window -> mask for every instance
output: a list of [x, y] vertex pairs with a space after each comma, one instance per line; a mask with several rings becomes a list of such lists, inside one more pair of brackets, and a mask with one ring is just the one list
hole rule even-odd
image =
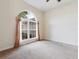
[[13, 47], [18, 47], [23, 44], [29, 43], [35, 41], [39, 39], [38, 36], [38, 30], [39, 26], [38, 28], [38, 22], [35, 16], [33, 15], [35, 14], [31, 14], [33, 13], [28, 11], [24, 11], [20, 13], [19, 13], [17, 17], [16, 18], [16, 35], [15, 46]]
[[30, 16], [30, 14], [25, 17], [21, 18], [20, 25], [20, 31], [21, 35], [20, 35], [22, 40], [20, 41], [32, 39], [37, 39], [38, 37], [38, 22], [36, 18], [33, 18], [35, 17], [31, 14]]

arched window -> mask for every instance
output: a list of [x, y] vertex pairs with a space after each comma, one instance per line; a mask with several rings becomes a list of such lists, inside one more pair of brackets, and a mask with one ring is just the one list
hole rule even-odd
[[[15, 35], [18, 36], [19, 38], [16, 37], [15, 48], [17, 45], [20, 45], [20, 42], [21, 44], [29, 43], [33, 41], [38, 40], [39, 36], [38, 34], [39, 34], [39, 26], [38, 25], [39, 22], [38, 21], [34, 14], [31, 12], [28, 11], [28, 12], [27, 11], [24, 11], [22, 12], [18, 15], [18, 20], [20, 21], [18, 23], [19, 26], [18, 27], [16, 26], [16, 28], [18, 28], [18, 29], [16, 29], [16, 31], [18, 30], [18, 33], [19, 33], [18, 35]], [[16, 24], [17, 25], [17, 24]], [[16, 32], [17, 33], [17, 32]], [[18, 44], [17, 44], [18, 43]]]

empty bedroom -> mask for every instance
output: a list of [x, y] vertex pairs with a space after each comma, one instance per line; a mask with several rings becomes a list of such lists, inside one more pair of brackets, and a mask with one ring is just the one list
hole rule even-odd
[[78, 59], [78, 0], [0, 0], [0, 59]]

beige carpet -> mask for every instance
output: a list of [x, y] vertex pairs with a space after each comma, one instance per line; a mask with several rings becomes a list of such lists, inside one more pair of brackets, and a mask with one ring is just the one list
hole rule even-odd
[[39, 41], [37, 42], [36, 42], [22, 46], [20, 48], [7, 51], [1, 52], [0, 55], [0, 59], [78, 59], [77, 56], [77, 51], [78, 53], [77, 49], [72, 48], [70, 47], [64, 46], [60, 44], [60, 45], [52, 42], [52, 43], [48, 41]]

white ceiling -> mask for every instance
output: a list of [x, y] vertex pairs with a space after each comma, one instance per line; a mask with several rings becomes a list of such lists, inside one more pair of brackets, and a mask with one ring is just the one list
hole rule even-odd
[[61, 0], [61, 2], [59, 2], [56, 0], [51, 0], [48, 2], [45, 1], [47, 0], [24, 0], [25, 2], [33, 6], [34, 7], [43, 11], [46, 11], [57, 6], [66, 4], [67, 3], [74, 1], [75, 0]]

